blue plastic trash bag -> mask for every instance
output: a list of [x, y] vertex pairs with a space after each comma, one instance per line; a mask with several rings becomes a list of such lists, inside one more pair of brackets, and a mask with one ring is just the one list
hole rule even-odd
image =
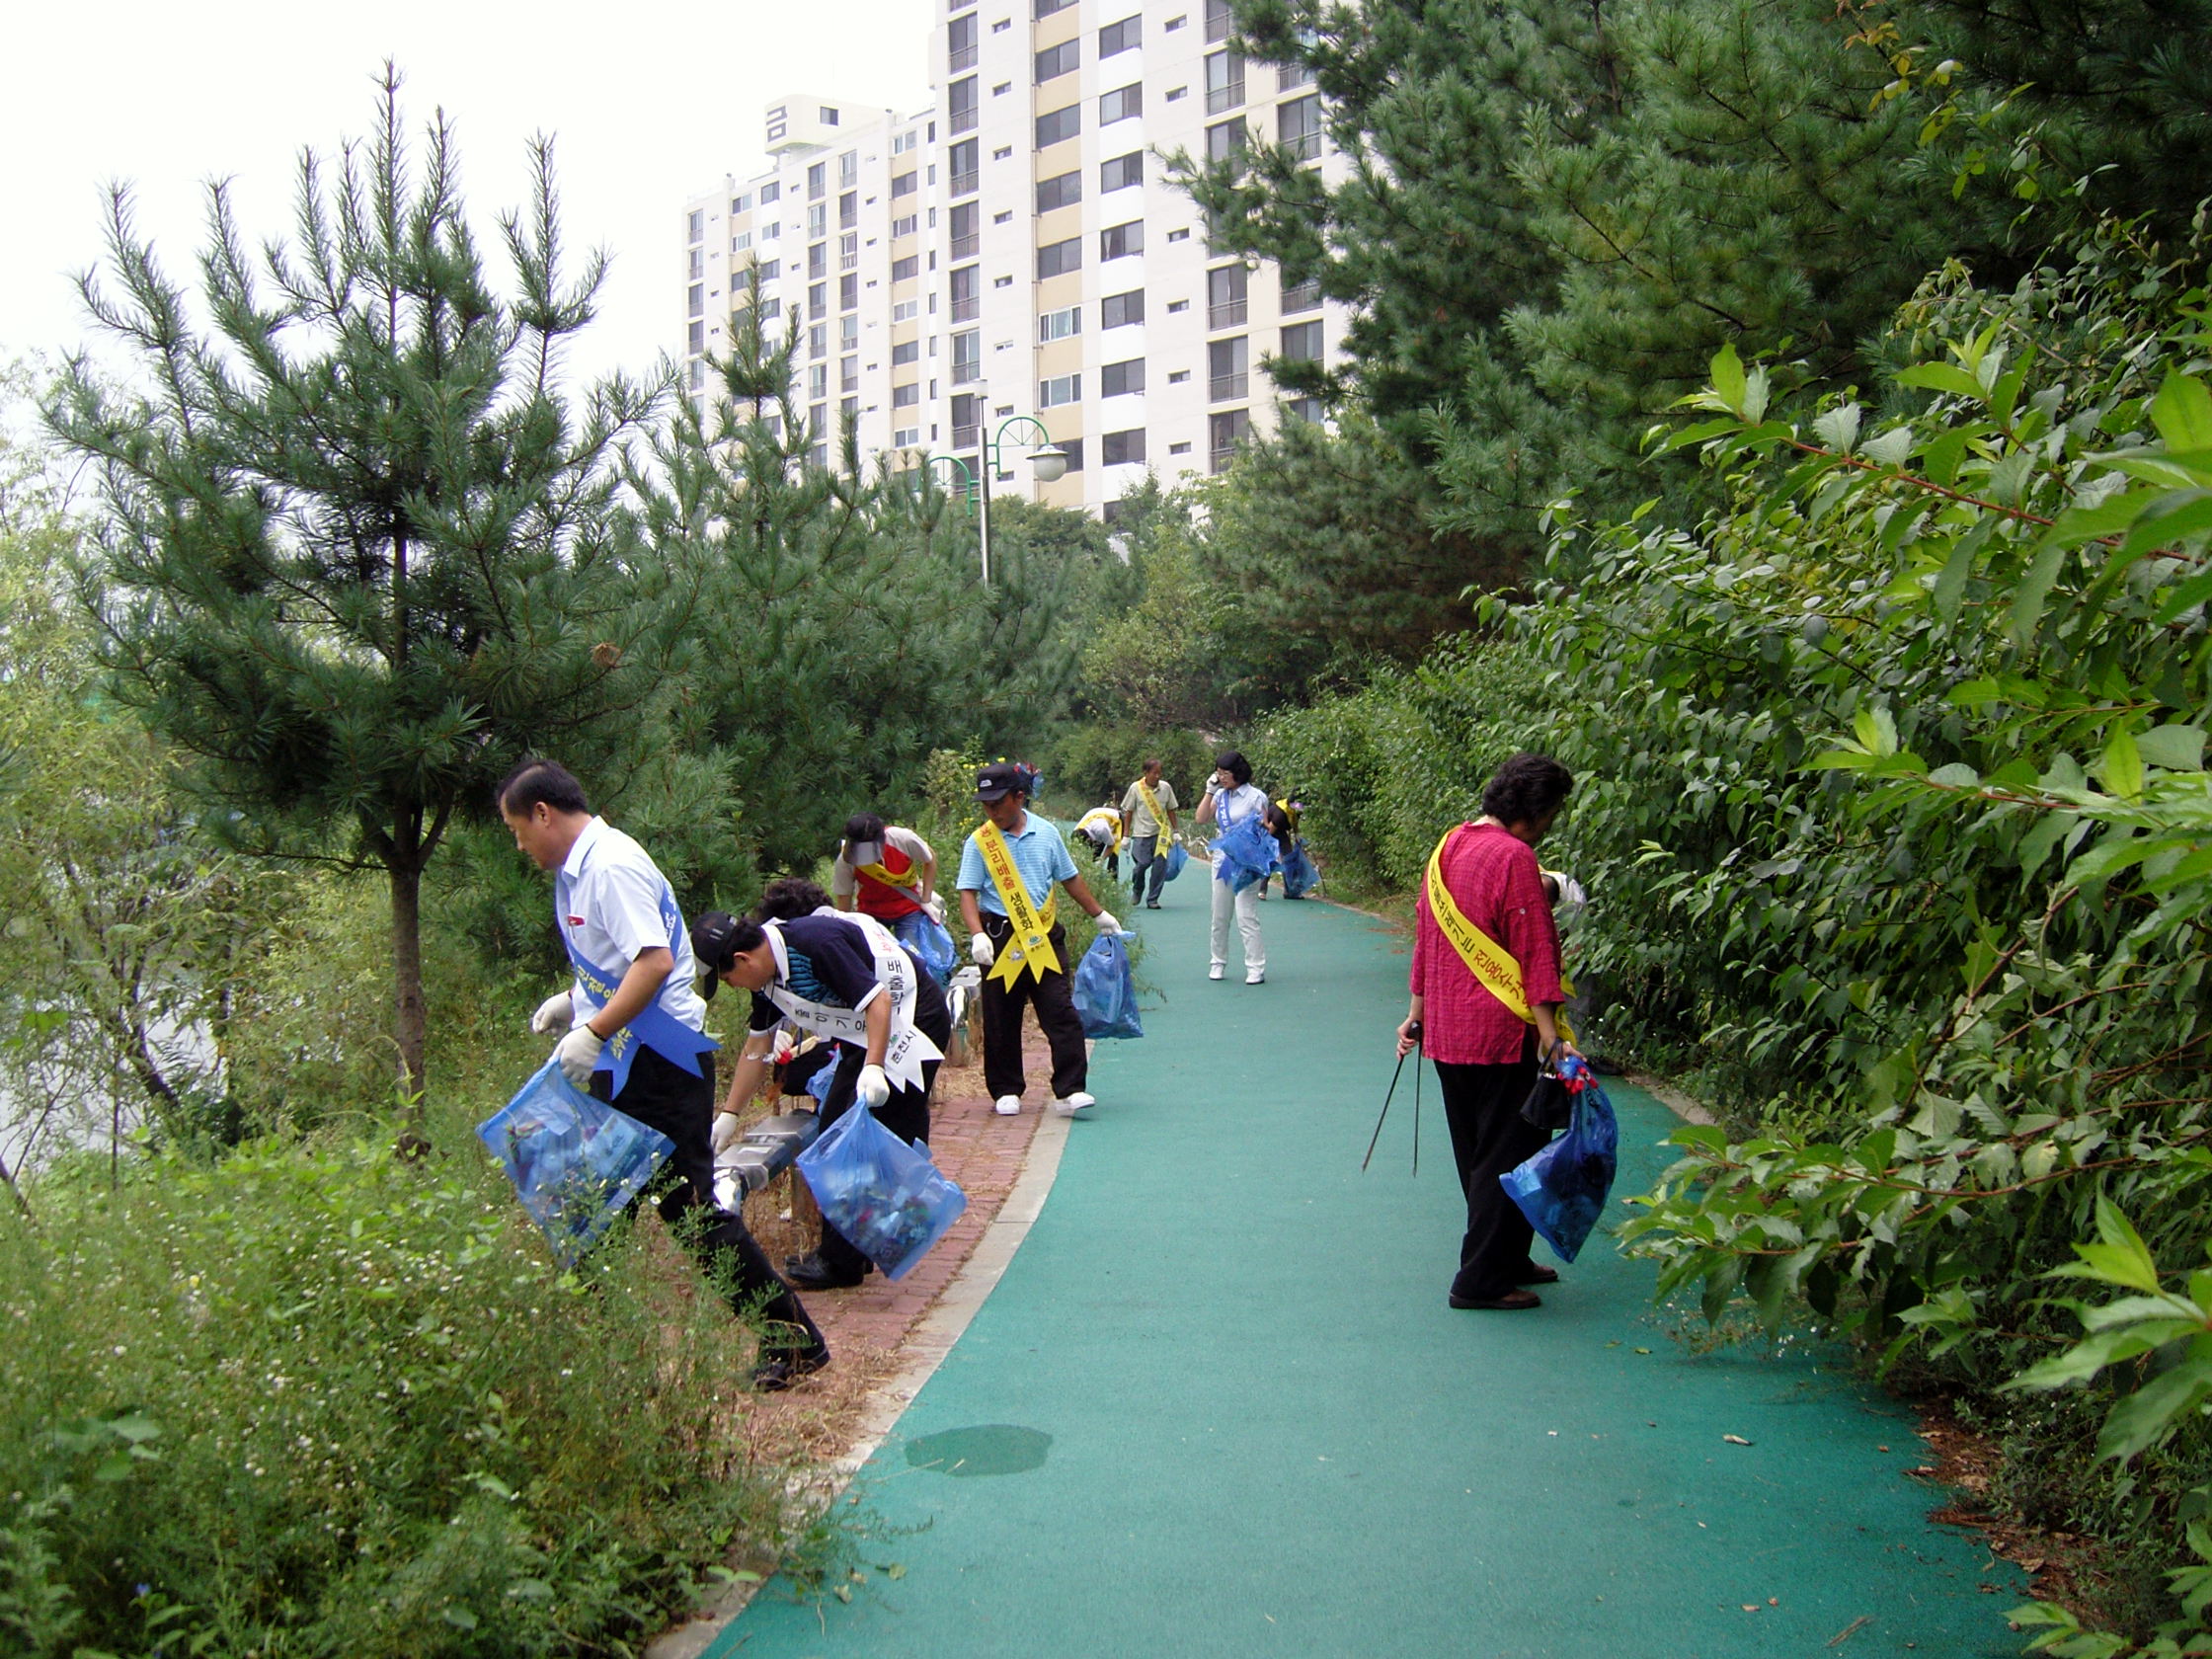
[[1265, 880], [1276, 867], [1279, 849], [1274, 837], [1266, 829], [1260, 815], [1256, 813], [1224, 832], [1212, 844], [1215, 879], [1227, 881], [1236, 894]]
[[572, 1265], [596, 1241], [674, 1150], [670, 1138], [576, 1088], [550, 1060], [506, 1106], [478, 1126], [477, 1134], [505, 1169], [522, 1206], [538, 1225], [564, 1265]]
[[1091, 1038], [1139, 1038], [1144, 1036], [1126, 944], [1120, 936], [1100, 933], [1076, 967], [1071, 996], [1085, 1036]]
[[941, 985], [947, 983], [958, 962], [958, 953], [949, 931], [924, 911], [915, 910], [898, 918], [892, 928], [894, 935], [913, 956], [922, 969]]
[[1572, 1263], [1603, 1212], [1616, 1172], [1619, 1136], [1618, 1122], [1608, 1097], [1585, 1062], [1571, 1055], [1561, 1062], [1560, 1072], [1571, 1088], [1579, 1080], [1569, 1127], [1527, 1160], [1500, 1177], [1501, 1183], [1534, 1226], [1563, 1261]]
[[866, 1106], [856, 1101], [796, 1161], [825, 1219], [893, 1280], [902, 1279], [967, 1208], [964, 1192], [934, 1166], [925, 1144], [908, 1145], [881, 1125]]
[[1180, 874], [1189, 860], [1189, 851], [1180, 841], [1173, 841], [1166, 856], [1164, 881], [1172, 881]]
[[827, 1104], [838, 1067], [838, 1061], [834, 1053], [831, 1058], [819, 1066], [807, 1076], [804, 1086], [820, 1107]]
[[1290, 899], [1302, 899], [1311, 892], [1318, 880], [1318, 873], [1303, 837], [1294, 838], [1290, 854], [1283, 862], [1285, 898]]

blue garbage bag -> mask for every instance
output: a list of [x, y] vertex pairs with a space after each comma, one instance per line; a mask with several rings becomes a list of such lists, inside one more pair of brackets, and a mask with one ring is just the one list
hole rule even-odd
[[898, 918], [892, 928], [894, 935], [913, 956], [922, 969], [941, 985], [947, 984], [958, 962], [958, 954], [950, 932], [924, 911], [915, 910]]
[[550, 1060], [506, 1106], [478, 1126], [477, 1133], [514, 1184], [519, 1200], [564, 1265], [573, 1265], [604, 1232], [674, 1151], [670, 1138], [578, 1089]]
[[819, 1106], [827, 1105], [838, 1067], [838, 1057], [834, 1057], [817, 1066], [806, 1078], [804, 1086]]
[[1304, 899], [1318, 883], [1318, 872], [1303, 837], [1295, 837], [1289, 855], [1283, 860], [1284, 890], [1286, 899]]
[[1500, 1177], [1501, 1183], [1534, 1226], [1563, 1261], [1572, 1262], [1603, 1213], [1616, 1172], [1620, 1128], [1610, 1101], [1585, 1062], [1571, 1055], [1560, 1063], [1560, 1075], [1575, 1091], [1568, 1129], [1521, 1164]]
[[1171, 843], [1166, 859], [1164, 881], [1172, 881], [1181, 873], [1190, 856], [1186, 847], [1179, 840]]
[[1279, 849], [1274, 837], [1267, 830], [1260, 815], [1256, 813], [1222, 833], [1212, 844], [1215, 879], [1227, 881], [1236, 894], [1265, 880], [1277, 866]]
[[935, 1167], [925, 1143], [908, 1144], [880, 1124], [866, 1106], [856, 1101], [796, 1161], [825, 1218], [893, 1281], [907, 1274], [964, 1212], [968, 1201], [960, 1188]]
[[1144, 1036], [1126, 944], [1119, 935], [1099, 934], [1077, 966], [1072, 988], [1072, 1001], [1081, 1020], [1084, 1036], [1092, 1038], [1140, 1038]]

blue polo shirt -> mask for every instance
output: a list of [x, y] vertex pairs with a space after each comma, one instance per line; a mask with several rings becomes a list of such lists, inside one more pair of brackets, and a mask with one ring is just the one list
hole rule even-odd
[[[1033, 905], [1041, 911], [1058, 884], [1077, 876], [1077, 869], [1057, 826], [1030, 811], [1021, 831], [1005, 834], [1007, 845]], [[957, 888], [978, 891], [981, 908], [1002, 917], [1008, 913], [987, 867], [975, 833], [963, 845]]]

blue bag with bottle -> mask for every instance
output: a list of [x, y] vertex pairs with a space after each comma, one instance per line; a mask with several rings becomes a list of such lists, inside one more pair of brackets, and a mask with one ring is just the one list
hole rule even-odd
[[912, 955], [921, 968], [941, 985], [947, 984], [958, 962], [958, 954], [950, 932], [923, 910], [915, 910], [897, 918], [892, 927], [893, 934]]
[[1211, 845], [1216, 879], [1228, 882], [1233, 893], [1239, 893], [1265, 880], [1277, 865], [1279, 848], [1274, 836], [1266, 828], [1262, 816], [1255, 813], [1221, 832]]
[[934, 1166], [925, 1143], [909, 1145], [882, 1126], [864, 1104], [856, 1101], [795, 1161], [826, 1220], [893, 1281], [903, 1278], [965, 1211], [967, 1201], [961, 1189]]
[[478, 1126], [477, 1133], [514, 1185], [520, 1203], [543, 1232], [563, 1266], [571, 1265], [592, 1246], [675, 1149], [670, 1138], [577, 1088], [550, 1060], [506, 1106]]
[[1602, 1215], [1616, 1173], [1619, 1139], [1618, 1122], [1610, 1101], [1585, 1061], [1571, 1053], [1559, 1062], [1559, 1075], [1573, 1094], [1572, 1116], [1566, 1130], [1518, 1166], [1498, 1178], [1533, 1225], [1564, 1262], [1572, 1262]]
[[1182, 871], [1190, 856], [1186, 847], [1179, 840], [1171, 842], [1169, 850], [1166, 856], [1164, 881], [1173, 881]]
[[1290, 853], [1283, 861], [1284, 885], [1285, 898], [1295, 900], [1304, 898], [1318, 883], [1318, 873], [1303, 837], [1293, 839]]
[[1126, 943], [1119, 935], [1099, 934], [1077, 966], [1071, 995], [1086, 1037], [1097, 1039], [1118, 1038], [1140, 1038], [1144, 1035]]

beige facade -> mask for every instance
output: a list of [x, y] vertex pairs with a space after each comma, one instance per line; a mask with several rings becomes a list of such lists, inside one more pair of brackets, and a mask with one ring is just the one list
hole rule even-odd
[[[1220, 154], [1245, 137], [1303, 144], [1327, 169], [1314, 92], [1295, 74], [1243, 62], [1226, 50], [1227, 15], [1222, 0], [952, 0], [933, 39], [936, 109], [910, 118], [795, 96], [769, 108], [767, 170], [686, 204], [686, 375], [703, 385], [705, 353], [727, 350], [726, 313], [749, 258], [779, 265], [772, 300], [803, 313], [802, 402], [833, 431], [841, 408], [858, 417], [862, 451], [908, 465], [928, 454], [955, 454], [975, 473], [982, 438], [1002, 433], [994, 489], [1103, 514], [1150, 469], [1166, 480], [1223, 468], [1243, 433], [1313, 412], [1282, 407], [1261, 364], [1266, 357], [1339, 356], [1344, 313], [1310, 291], [1284, 291], [1273, 270], [1210, 251], [1203, 213], [1166, 177], [1160, 153]], [[1025, 462], [1034, 430], [1011, 417], [1034, 416], [1070, 461], [1061, 482], [1037, 486]], [[830, 286], [791, 275], [808, 261], [827, 269]], [[817, 328], [833, 336], [820, 358], [810, 351]], [[826, 200], [827, 223], [799, 210]]]

